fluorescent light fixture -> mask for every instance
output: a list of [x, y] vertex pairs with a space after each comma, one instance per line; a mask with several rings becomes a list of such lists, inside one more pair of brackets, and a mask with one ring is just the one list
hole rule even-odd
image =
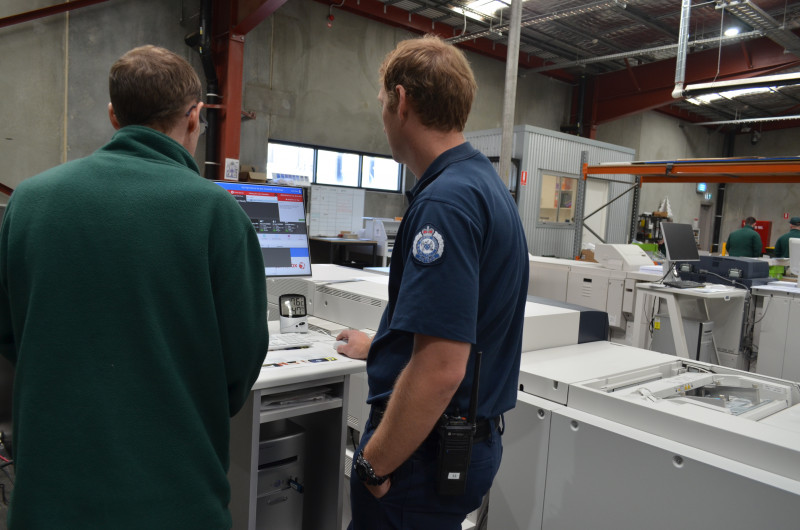
[[717, 93], [712, 93], [694, 96], [695, 97], [686, 98], [686, 101], [696, 105], [708, 104], [714, 101], [725, 98], [731, 99], [732, 98], [756, 94], [769, 92], [775, 89], [775, 87], [749, 87], [751, 88], [746, 88], [724, 91]]
[[457, 8], [453, 8], [454, 11], [476, 20], [483, 20], [481, 14], [487, 17], [493, 17], [496, 12], [509, 6], [508, 3], [496, 0], [476, 0], [466, 5], [467, 9]]
[[740, 32], [740, 28], [734, 26], [728, 28], [724, 31], [724, 35], [728, 37], [732, 37], [738, 35]]

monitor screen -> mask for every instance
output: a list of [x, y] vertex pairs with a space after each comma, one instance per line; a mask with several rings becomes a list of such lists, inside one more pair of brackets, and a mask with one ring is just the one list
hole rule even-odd
[[791, 238], [789, 241], [789, 254], [790, 264], [789, 266], [791, 274], [798, 277], [798, 286], [800, 286], [800, 238]]
[[265, 266], [265, 275], [269, 277], [292, 276], [310, 276], [311, 272], [308, 233], [305, 215], [303, 188], [262, 184], [230, 182], [216, 182], [233, 195], [251, 220], [259, 239]]
[[662, 222], [660, 225], [662, 231], [666, 252], [667, 260], [672, 262], [681, 261], [700, 261], [697, 245], [691, 225], [678, 223]]

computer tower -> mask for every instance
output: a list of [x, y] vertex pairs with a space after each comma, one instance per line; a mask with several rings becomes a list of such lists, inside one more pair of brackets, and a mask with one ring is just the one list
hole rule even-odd
[[[687, 319], [683, 319], [684, 332], [690, 359], [714, 364], [718, 364], [713, 341], [713, 321], [703, 321]], [[656, 315], [650, 349], [658, 352], [675, 355], [676, 351], [672, 333], [672, 323], [670, 317], [666, 315]]]
[[276, 529], [301, 529], [303, 521], [303, 500], [305, 433], [303, 428], [287, 419], [261, 424], [260, 432], [256, 519], [256, 530]]

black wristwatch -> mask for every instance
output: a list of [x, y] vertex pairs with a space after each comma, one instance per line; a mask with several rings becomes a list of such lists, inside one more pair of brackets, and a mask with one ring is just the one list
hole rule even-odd
[[366, 484], [375, 486], [383, 484], [389, 477], [389, 475], [385, 476], [377, 476], [374, 471], [370, 463], [363, 457], [363, 450], [360, 450], [357, 455], [354, 464], [355, 471], [359, 479]]

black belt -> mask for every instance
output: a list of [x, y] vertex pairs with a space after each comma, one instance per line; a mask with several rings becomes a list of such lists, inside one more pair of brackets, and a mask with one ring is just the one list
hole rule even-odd
[[[476, 421], [476, 430], [473, 439], [474, 442], [481, 442], [489, 438], [492, 432], [492, 420], [486, 419], [480, 419]], [[371, 406], [370, 423], [373, 429], [377, 428], [381, 421], [385, 413], [386, 409], [385, 403], [376, 403]], [[499, 430], [501, 420], [501, 416], [498, 416], [493, 419], [494, 423], [494, 430]], [[435, 428], [429, 436], [439, 435], [436, 428]]]

